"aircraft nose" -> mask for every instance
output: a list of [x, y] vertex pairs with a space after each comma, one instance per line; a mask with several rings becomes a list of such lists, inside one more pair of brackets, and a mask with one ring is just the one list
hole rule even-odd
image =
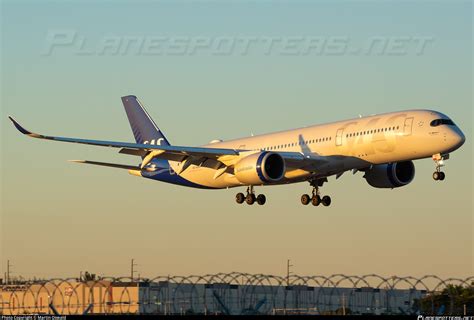
[[459, 146], [461, 146], [465, 143], [466, 139], [465, 136], [461, 130], [459, 130], [459, 137], [458, 135], [459, 142]]
[[458, 128], [457, 129], [452, 139], [453, 139], [453, 148], [457, 149], [462, 146], [465, 142], [466, 140], [465, 136], [462, 131]]

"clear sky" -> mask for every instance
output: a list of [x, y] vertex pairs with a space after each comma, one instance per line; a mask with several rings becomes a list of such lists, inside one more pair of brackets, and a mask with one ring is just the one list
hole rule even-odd
[[[256, 273], [284, 274], [288, 257], [296, 274], [350, 274], [413, 275], [436, 274], [442, 277], [464, 277], [473, 274], [472, 29], [472, 2], [453, 1], [385, 2], [329, 1], [177, 1], [85, 1], [2, 1], [1, 102], [1, 264], [4, 272], [7, 258], [12, 260], [14, 275], [51, 277], [77, 275], [81, 269], [105, 275], [129, 275], [129, 258], [136, 258], [140, 275], [195, 274], [236, 271]], [[138, 95], [172, 144], [196, 146], [217, 138], [227, 139], [378, 113], [413, 108], [432, 108], [448, 114], [463, 129], [468, 142], [447, 161], [447, 178], [443, 183], [431, 180], [434, 164], [430, 159], [416, 161], [416, 179], [405, 188], [380, 191], [369, 186], [360, 174], [347, 173], [337, 181], [332, 177], [322, 192], [333, 197], [333, 205], [328, 208], [302, 207], [299, 197], [311, 191], [308, 183], [257, 189], [267, 195], [265, 207], [235, 204], [234, 196], [240, 189], [213, 191], [189, 189], [130, 176], [126, 171], [67, 163], [68, 158], [137, 164], [138, 159], [109, 149], [35, 140], [21, 136], [11, 125], [6, 116], [11, 114], [29, 129], [47, 134], [124, 141], [134, 141], [119, 97], [129, 94]]]

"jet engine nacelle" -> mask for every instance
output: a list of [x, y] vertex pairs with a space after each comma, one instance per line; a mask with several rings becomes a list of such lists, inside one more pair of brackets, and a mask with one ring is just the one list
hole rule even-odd
[[286, 169], [284, 159], [279, 154], [271, 152], [260, 152], [248, 156], [240, 160], [234, 167], [234, 172], [237, 179], [242, 183], [249, 185], [258, 185], [277, 182], [283, 179]]
[[404, 186], [410, 183], [413, 179], [415, 175], [415, 169], [414, 165], [412, 161], [404, 161], [400, 162], [380, 165], [375, 165], [370, 169], [366, 170], [364, 177], [368, 183], [370, 185], [377, 188], [395, 188]]

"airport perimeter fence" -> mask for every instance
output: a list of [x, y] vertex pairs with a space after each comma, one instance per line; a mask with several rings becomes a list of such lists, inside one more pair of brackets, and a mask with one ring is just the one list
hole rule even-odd
[[293, 275], [287, 277], [259, 274], [251, 274], [234, 272], [194, 276], [159, 276], [154, 278], [144, 279], [125, 277], [96, 277], [89, 275], [84, 278], [76, 278], [10, 282], [1, 286], [0, 303], [0, 315], [47, 314], [65, 315], [74, 314], [244, 314], [414, 314], [420, 312], [436, 314], [473, 314], [474, 309], [472, 300], [459, 300], [460, 288], [473, 292], [474, 277], [442, 279], [433, 275], [419, 277], [383, 277], [375, 274], [360, 276], [354, 276], [339, 274], [328, 276], [303, 276]]

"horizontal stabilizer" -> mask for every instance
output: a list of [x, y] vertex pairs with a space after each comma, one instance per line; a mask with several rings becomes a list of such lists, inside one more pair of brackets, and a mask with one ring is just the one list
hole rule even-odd
[[123, 169], [132, 170], [141, 170], [139, 166], [135, 166], [119, 164], [109, 163], [100, 162], [84, 160], [67, 160], [70, 162], [95, 165], [110, 167]]

